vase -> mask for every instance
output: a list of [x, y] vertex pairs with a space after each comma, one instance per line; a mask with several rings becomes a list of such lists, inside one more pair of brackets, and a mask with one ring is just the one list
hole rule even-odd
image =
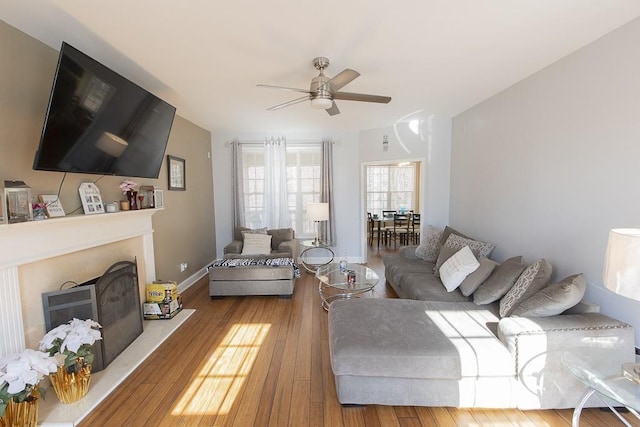
[[91, 379], [91, 365], [86, 363], [79, 358], [75, 366], [75, 372], [70, 372], [64, 366], [58, 367], [57, 372], [49, 375], [51, 383], [59, 400], [63, 403], [72, 403], [77, 401], [84, 397], [88, 392]]
[[0, 427], [36, 427], [38, 415], [38, 407], [39, 399], [38, 390], [34, 389], [28, 397], [22, 402], [16, 402], [11, 398], [7, 404], [4, 416], [0, 418]]
[[137, 198], [137, 191], [127, 191], [127, 196], [129, 203], [130, 210], [136, 210], [138, 209]]

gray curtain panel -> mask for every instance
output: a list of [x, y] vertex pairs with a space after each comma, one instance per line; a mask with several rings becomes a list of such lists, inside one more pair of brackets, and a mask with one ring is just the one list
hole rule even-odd
[[335, 217], [333, 194], [333, 156], [332, 152], [333, 146], [333, 141], [322, 141], [321, 176], [320, 202], [325, 203], [329, 203], [329, 221], [320, 222], [319, 239], [327, 244], [333, 246], [336, 244]]
[[245, 225], [244, 206], [243, 170], [242, 155], [242, 150], [240, 142], [236, 140], [232, 142], [233, 167], [232, 174], [233, 195], [234, 199], [233, 210], [234, 228]]

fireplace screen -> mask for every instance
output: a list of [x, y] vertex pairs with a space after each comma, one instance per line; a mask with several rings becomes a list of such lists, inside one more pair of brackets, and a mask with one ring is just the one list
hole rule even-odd
[[105, 368], [129, 345], [143, 332], [143, 324], [136, 263], [128, 261], [122, 261], [113, 265], [100, 277], [66, 290], [46, 293], [42, 295], [45, 315], [45, 326], [48, 331], [74, 318], [85, 319], [91, 318], [102, 325], [102, 340], [97, 342], [95, 350], [96, 357], [92, 369], [95, 373]]

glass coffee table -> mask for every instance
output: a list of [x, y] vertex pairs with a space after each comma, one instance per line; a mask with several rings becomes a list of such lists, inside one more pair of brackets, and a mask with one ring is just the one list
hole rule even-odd
[[616, 402], [625, 407], [634, 416], [640, 420], [640, 384], [623, 375], [621, 365], [611, 362], [607, 349], [588, 348], [586, 349], [577, 349], [571, 352], [566, 352], [561, 356], [565, 366], [575, 377], [588, 387], [574, 411], [572, 419], [572, 427], [578, 427], [582, 409], [592, 395], [596, 394], [607, 407], [627, 426], [631, 427], [630, 423], [621, 416], [609, 400]]
[[319, 281], [319, 293], [321, 298], [323, 309], [328, 310], [330, 303], [338, 299], [346, 299], [359, 297], [363, 294], [373, 289], [379, 281], [379, 277], [375, 271], [363, 265], [357, 264], [347, 264], [345, 272], [341, 271], [339, 265], [333, 263], [319, 267], [316, 272], [316, 276]]

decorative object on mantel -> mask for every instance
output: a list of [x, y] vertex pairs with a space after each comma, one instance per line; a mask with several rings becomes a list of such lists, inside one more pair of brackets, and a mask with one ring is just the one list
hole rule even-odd
[[47, 214], [49, 218], [65, 216], [64, 210], [60, 200], [59, 201], [59, 196], [55, 195], [48, 195], [42, 194], [44, 195], [39, 195], [39, 200], [44, 203]]
[[123, 193], [127, 198], [128, 204], [128, 208], [125, 208], [125, 205], [121, 203], [121, 210], [137, 210], [138, 208], [137, 198], [138, 192], [134, 189], [139, 185], [131, 180], [125, 180], [120, 184], [120, 188]]
[[143, 198], [140, 207], [141, 209], [154, 208], [158, 208], [162, 207], [162, 190], [156, 189], [156, 186], [146, 185], [140, 187], [139, 193]]
[[169, 155], [167, 155], [168, 184], [168, 189], [173, 190], [186, 191], [186, 163], [184, 159]]
[[36, 427], [38, 414], [38, 406], [40, 391], [39, 382], [47, 375], [57, 371], [56, 359], [43, 352], [25, 348], [21, 353], [15, 353], [0, 357], [0, 425], [4, 427]]
[[57, 358], [58, 364], [57, 371], [49, 375], [51, 383], [61, 403], [73, 403], [85, 396], [89, 388], [91, 377], [91, 367], [94, 357], [92, 346], [96, 340], [101, 340], [100, 324], [92, 320], [80, 320], [75, 318], [66, 324], [61, 325], [48, 332], [40, 342], [40, 349]]
[[[640, 229], [634, 228], [629, 228], [625, 229], [610, 229], [607, 246], [603, 274], [603, 280], [606, 287], [613, 292], [636, 301], [640, 301]], [[627, 363], [622, 366], [623, 374], [640, 385], [640, 364], [636, 363]]]
[[81, 183], [79, 188], [79, 192], [82, 203], [84, 214], [94, 214], [105, 213], [104, 208], [101, 197], [99, 188], [93, 183]]
[[33, 216], [31, 194], [31, 188], [22, 181], [8, 181], [4, 180], [4, 200], [6, 204], [5, 213], [7, 223], [16, 223], [29, 221], [33, 221]]

